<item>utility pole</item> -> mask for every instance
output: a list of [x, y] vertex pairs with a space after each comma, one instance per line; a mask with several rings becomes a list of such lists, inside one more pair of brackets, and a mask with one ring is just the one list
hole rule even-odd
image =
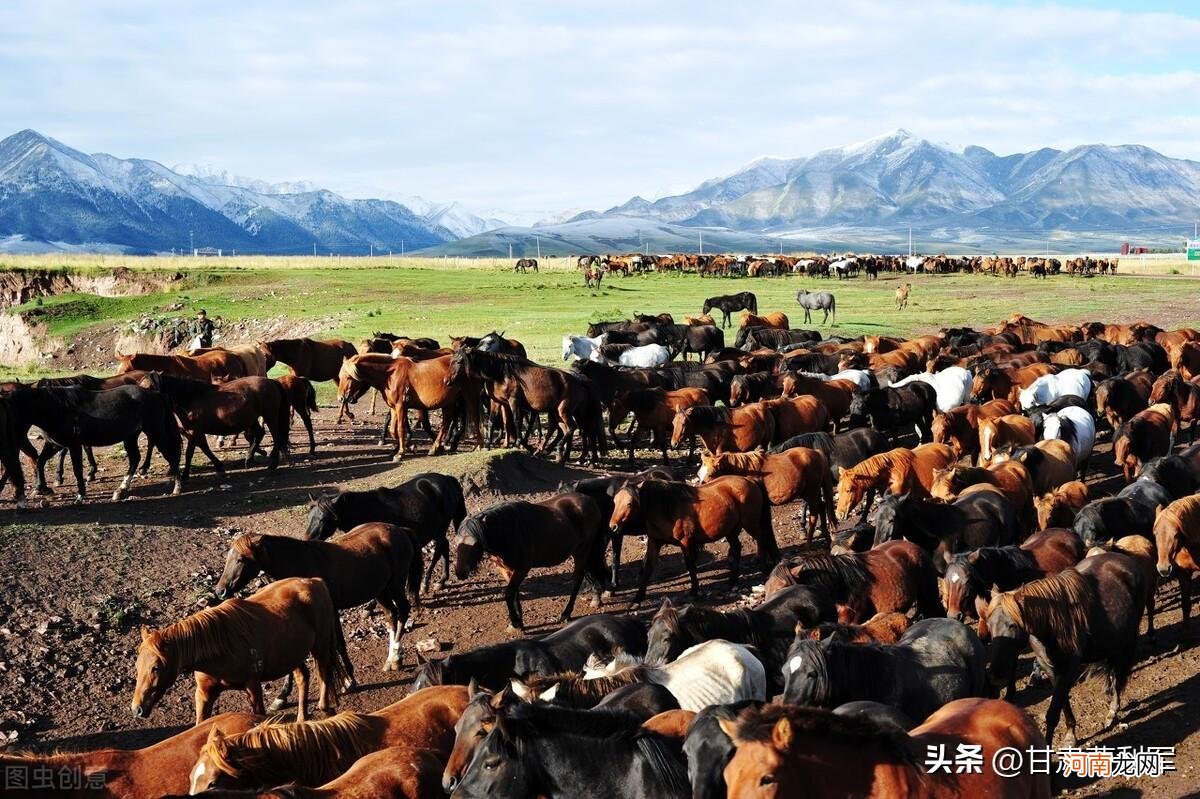
[[403, 257], [405, 253], [405, 242], [402, 238], [401, 241], [401, 256]]
[[372, 257], [372, 259], [374, 255], [373, 248], [373, 243], [371, 243], [370, 246], [370, 257]]
[[703, 256], [703, 237], [702, 230], [699, 230], [699, 254]]
[[190, 248], [194, 256], [195, 253], [194, 238], [194, 231], [189, 229]]
[[314, 242], [313, 247], [313, 257], [317, 256], [317, 244], [318, 243]]
[[908, 252], [910, 258], [913, 254], [912, 235], [912, 230], [910, 226], [908, 229]]
[[537, 258], [539, 259], [541, 258], [540, 247], [540, 237], [535, 235], [536, 250], [537, 254]]
[[508, 254], [509, 260], [511, 260], [513, 256], [512, 251], [512, 245], [511, 241], [508, 245]]

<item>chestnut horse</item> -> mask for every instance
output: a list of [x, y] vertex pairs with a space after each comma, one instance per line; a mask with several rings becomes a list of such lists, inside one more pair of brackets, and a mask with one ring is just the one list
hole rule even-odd
[[740, 315], [739, 327], [745, 328], [755, 326], [786, 330], [790, 328], [788, 316], [783, 312], [771, 312], [761, 315], [757, 315], [749, 311], [745, 311]]
[[290, 368], [293, 374], [315, 381], [332, 381], [337, 380], [344, 359], [355, 356], [359, 353], [351, 342], [338, 339], [320, 341], [307, 338], [279, 339], [257, 343], [267, 355], [269, 363], [282, 362]]
[[703, 454], [697, 478], [701, 483], [725, 475], [738, 475], [762, 481], [771, 505], [782, 505], [800, 498], [806, 502], [807, 540], [811, 542], [818, 519], [824, 536], [828, 536], [834, 509], [831, 471], [827, 459], [821, 451], [804, 447], [794, 447], [779, 453], [770, 454], [760, 452], [742, 453]]
[[[1030, 717], [1022, 709], [1000, 700], [970, 698], [951, 701], [907, 733], [863, 718], [842, 716], [817, 708], [771, 704], [743, 711], [736, 721], [721, 719], [718, 724], [734, 743], [734, 753], [723, 771], [729, 799], [746, 799], [763, 796], [792, 797], [868, 797], [919, 796], [937, 799], [977, 796], [992, 799], [1049, 799], [1052, 790], [1049, 773], [1034, 774], [1027, 761], [1017, 774], [998, 774], [993, 767], [993, 756], [1003, 748], [1023, 752], [1047, 746]], [[980, 769], [928, 769], [925, 764], [930, 750], [953, 752], [961, 746], [978, 747], [982, 758]]]
[[999, 447], [1032, 445], [1037, 439], [1034, 425], [1027, 417], [1015, 413], [993, 418], [981, 419], [979, 426], [979, 444], [978, 465], [983, 466], [990, 465], [995, 452]]
[[757, 542], [759, 559], [765, 566], [778, 560], [779, 552], [772, 524], [770, 502], [765, 489], [760, 483], [738, 476], [725, 476], [699, 486], [653, 479], [637, 485], [626, 485], [614, 496], [614, 510], [610, 520], [610, 528], [615, 535], [635, 531], [646, 534], [646, 551], [634, 605], [644, 600], [648, 582], [663, 545], [669, 543], [680, 546], [689, 574], [692, 596], [698, 595], [697, 552], [703, 544], [725, 537], [729, 545], [730, 585], [735, 585], [740, 574], [741, 544], [738, 538], [739, 531], [744, 530]]
[[[200, 724], [149, 746], [136, 750], [113, 749], [47, 754], [0, 753], [0, 771], [48, 769], [53, 773], [55, 788], [53, 795], [62, 799], [118, 799], [188, 793], [189, 773], [212, 729], [218, 729], [225, 734], [236, 734], [251, 728], [263, 719], [248, 713], [226, 713], [215, 716]], [[46, 788], [22, 790], [10, 784], [5, 791], [5, 797], [32, 799], [52, 795]], [[103, 788], [88, 787], [92, 777], [102, 778]], [[58, 785], [68, 774], [75, 783]]]
[[996, 488], [1008, 498], [1017, 512], [1018, 522], [1022, 531], [1030, 530], [1034, 522], [1034, 496], [1031, 476], [1025, 465], [1014, 461], [1007, 461], [986, 467], [952, 466], [945, 469], [935, 470], [930, 494], [935, 499], [952, 503], [959, 495], [969, 491], [976, 486], [990, 486]]
[[670, 391], [659, 388], [647, 388], [619, 394], [609, 406], [609, 432], [615, 437], [615, 428], [631, 413], [635, 416], [628, 433], [629, 445], [629, 459], [633, 460], [638, 437], [645, 431], [650, 431], [653, 439], [660, 446], [664, 463], [669, 462], [668, 451], [675, 414], [689, 407], [700, 405], [710, 405], [708, 392], [701, 388], [688, 387]]
[[985, 419], [993, 419], [1018, 412], [1016, 405], [1006, 399], [996, 399], [980, 404], [972, 403], [958, 406], [944, 413], [935, 411], [932, 422], [932, 442], [950, 445], [959, 459], [966, 457], [974, 459], [980, 450], [979, 423]]
[[972, 397], [979, 401], [994, 399], [1007, 399], [1016, 403], [1019, 391], [1031, 385], [1038, 377], [1055, 372], [1058, 367], [1050, 364], [1042, 363], [1035, 363], [1027, 366], [1010, 369], [1005, 369], [998, 367], [985, 367], [976, 371], [972, 386]]
[[723, 452], [744, 452], [767, 447], [775, 441], [775, 415], [760, 402], [734, 408], [724, 408], [716, 406], [694, 406], [677, 412], [673, 419], [671, 445], [677, 447], [686, 439], [693, 435], [698, 435], [707, 451], [716, 454]]
[[831, 420], [836, 423], [848, 413], [851, 401], [858, 388], [855, 382], [845, 379], [837, 379], [826, 381], [803, 374], [789, 372], [783, 376], [781, 383], [782, 396], [786, 398], [810, 394], [820, 400], [827, 407]]
[[284, 393], [288, 400], [292, 414], [299, 415], [308, 435], [310, 454], [315, 453], [315, 439], [311, 414], [319, 410], [316, 399], [315, 391], [310, 381], [306, 378], [290, 374], [281, 376], [275, 379], [283, 389]]
[[993, 464], [1009, 460], [1017, 460], [1026, 465], [1031, 477], [1035, 495], [1041, 496], [1053, 491], [1057, 487], [1075, 480], [1077, 476], [1073, 449], [1068, 442], [1058, 439], [1047, 439], [1028, 445], [1015, 447], [1010, 445], [994, 452], [991, 460]]
[[825, 431], [830, 429], [830, 411], [821, 400], [814, 396], [807, 395], [789, 399], [784, 398], [765, 400], [758, 403], [772, 415], [775, 419], [773, 440], [769, 443], [776, 444], [800, 434]]
[[923, 444], [914, 449], [899, 447], [884, 453], [870, 457], [853, 467], [841, 471], [837, 489], [837, 517], [844, 520], [848, 518], [851, 510], [866, 496], [866, 501], [860, 521], [865, 522], [877, 492], [885, 490], [894, 495], [911, 493], [927, 498], [932, 487], [934, 470], [948, 467], [955, 459], [953, 450], [945, 444]]
[[1153, 529], [1157, 552], [1157, 569], [1159, 576], [1165, 579], [1174, 571], [1179, 583], [1180, 600], [1183, 614], [1182, 635], [1185, 640], [1190, 640], [1191, 585], [1193, 572], [1200, 571], [1200, 495], [1191, 495], [1174, 501], [1166, 507], [1158, 510]]
[[1115, 431], [1113, 441], [1113, 451], [1115, 464], [1122, 469], [1126, 482], [1132, 482], [1144, 463], [1154, 458], [1170, 454], [1174, 441], [1175, 420], [1171, 404], [1159, 403], [1139, 412]]
[[1170, 371], [1159, 377], [1153, 384], [1149, 401], [1155, 403], [1165, 403], [1170, 405], [1173, 412], [1174, 430], [1177, 434], [1184, 422], [1191, 422], [1189, 429], [1189, 444], [1194, 443], [1197, 423], [1200, 422], [1200, 382], [1183, 380], [1177, 372]]
[[197, 356], [177, 355], [162, 355], [143, 353], [124, 355], [118, 354], [118, 376], [133, 371], [160, 372], [166, 374], [191, 378], [208, 382], [223, 382], [251, 375], [244, 360], [235, 353], [222, 349], [214, 349]]
[[1034, 498], [1034, 504], [1037, 517], [1038, 530], [1043, 530], [1054, 527], [1072, 528], [1077, 513], [1089, 502], [1089, 487], [1080, 480], [1073, 480], [1054, 488], [1051, 492]]
[[228, 788], [293, 783], [318, 786], [347, 772], [362, 757], [394, 747], [426, 750], [439, 761], [448, 757], [454, 742], [454, 727], [467, 704], [469, 694], [464, 686], [440, 686], [424, 689], [368, 715], [347, 712], [319, 721], [288, 723], [266, 722], [235, 736], [212, 730], [191, 771], [191, 790], [193, 794], [212, 788]]
[[886, 612], [914, 612], [925, 618], [945, 615], [938, 593], [938, 576], [930, 556], [917, 545], [908, 541], [898, 540], [883, 543], [865, 552], [836, 555], [801, 555], [780, 564], [771, 574], [766, 595], [792, 584], [805, 585], [822, 590], [835, 602], [839, 623], [848, 624], [862, 623], [876, 614]]
[[326, 712], [336, 704], [339, 683], [346, 677], [337, 658], [341, 629], [329, 592], [322, 579], [290, 578], [270, 584], [247, 599], [231, 599], [154, 632], [143, 626], [136, 666], [136, 683], [131, 704], [134, 717], [145, 719], [182, 671], [194, 671], [196, 680], [195, 708], [197, 725], [209, 717], [221, 691], [240, 688], [247, 693], [254, 713], [264, 714], [261, 682], [277, 679], [292, 671], [298, 682], [297, 719], [306, 718], [308, 670], [304, 660], [312, 652], [322, 684], [318, 707]]

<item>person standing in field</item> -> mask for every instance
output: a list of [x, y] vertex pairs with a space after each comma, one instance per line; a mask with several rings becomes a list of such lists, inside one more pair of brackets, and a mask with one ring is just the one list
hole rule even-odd
[[208, 348], [212, 346], [214, 330], [214, 323], [208, 318], [205, 309], [200, 309], [195, 320], [192, 323], [189, 333], [192, 337], [189, 349], [193, 350], [201, 348]]

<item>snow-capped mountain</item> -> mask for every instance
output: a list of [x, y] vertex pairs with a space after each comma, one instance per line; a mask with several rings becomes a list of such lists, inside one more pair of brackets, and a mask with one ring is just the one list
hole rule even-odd
[[198, 246], [252, 253], [305, 253], [314, 251], [354, 254], [426, 247], [456, 239], [458, 235], [413, 213], [406, 206], [392, 201], [348, 199], [329, 191], [305, 186], [294, 192], [264, 185], [237, 185], [245, 179], [224, 183], [209, 171], [201, 176], [182, 174], [148, 159], [119, 159], [106, 154], [87, 155], [29, 129], [0, 141], [0, 238], [22, 242], [27, 249], [33, 241], [66, 248], [81, 245], [130, 251], [163, 251]]
[[403, 204], [431, 225], [439, 226], [454, 233], [456, 237], [464, 238], [512, 224], [504, 219], [477, 215], [462, 204], [456, 201], [440, 203], [415, 196], [398, 196], [394, 198]]
[[745, 231], [779, 231], [802, 226], [859, 225], [962, 225], [1000, 229], [1093, 229], [1102, 226], [1191, 222], [1200, 203], [1200, 163], [1169, 158], [1142, 146], [1083, 145], [1064, 152], [1050, 148], [1002, 157], [976, 145], [959, 150], [898, 130], [860, 143], [821, 151], [807, 158], [761, 158], [725, 177], [705, 181], [690, 192], [650, 202], [638, 197], [601, 213], [606, 216], [637, 216], [686, 225], [717, 225]]

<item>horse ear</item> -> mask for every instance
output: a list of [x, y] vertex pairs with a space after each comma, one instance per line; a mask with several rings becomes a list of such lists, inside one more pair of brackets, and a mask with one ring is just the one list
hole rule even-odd
[[669, 610], [673, 609], [673, 605], [668, 597], [664, 597], [664, 598], [660, 607], [660, 612]]
[[469, 681], [468, 688], [468, 697], [474, 697], [479, 694], [479, 687], [477, 681], [475, 677], [471, 677]]
[[1163, 510], [1165, 506], [1160, 503], [1156, 505], [1155, 512], [1155, 519], [1159, 516]]
[[737, 722], [733, 719], [723, 719], [718, 719], [718, 723], [721, 729], [731, 741], [737, 741]]
[[213, 725], [210, 729], [210, 731], [207, 739], [209, 743], [220, 745], [219, 744], [223, 743], [225, 737], [224, 734], [217, 725]]
[[790, 748], [794, 739], [793, 729], [790, 720], [786, 717], [781, 717], [777, 722], [772, 731], [772, 741], [776, 748], [780, 750], [786, 750]]
[[415, 650], [415, 658], [419, 666], [420, 665], [424, 665], [430, 662], [427, 657], [422, 654], [420, 650]]
[[142, 641], [147, 641], [150, 637], [150, 630], [148, 626], [142, 625], [140, 629]]
[[549, 702], [554, 700], [560, 687], [560, 683], [555, 683], [554, 685], [540, 694], [540, 699]]
[[510, 679], [509, 686], [512, 692], [519, 698], [527, 700], [531, 697], [531, 692], [528, 686], [525, 685], [515, 678]]
[[994, 597], [1002, 593], [1002, 589], [995, 583], [993, 583], [990, 590], [990, 595]]

